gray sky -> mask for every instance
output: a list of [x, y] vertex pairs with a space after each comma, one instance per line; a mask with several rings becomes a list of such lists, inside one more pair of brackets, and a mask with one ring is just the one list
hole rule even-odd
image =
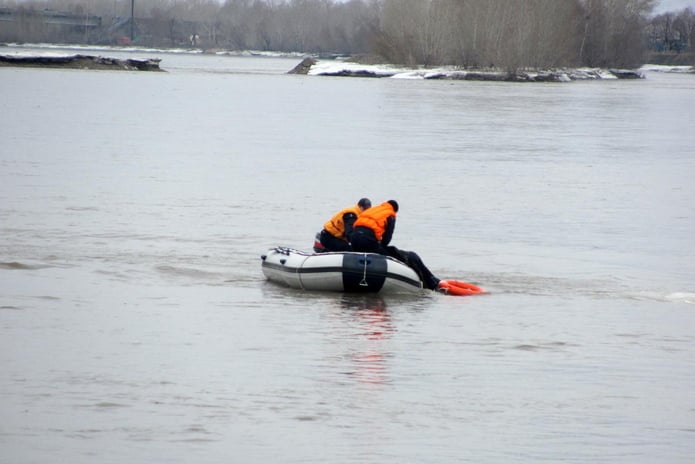
[[[655, 6], [654, 13], [658, 14], [666, 12], [680, 11], [688, 7], [689, 7], [695, 11], [695, 0], [659, 0]], [[224, 0], [218, 0], [220, 3]]]
[[688, 7], [695, 11], [695, 0], [660, 0], [655, 8], [654, 12], [657, 13], [671, 12], [676, 11], [680, 11]]

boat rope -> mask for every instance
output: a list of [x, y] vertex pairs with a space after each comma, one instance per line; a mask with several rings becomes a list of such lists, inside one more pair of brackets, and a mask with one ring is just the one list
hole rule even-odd
[[367, 268], [367, 255], [365, 252], [364, 257], [364, 263], [363, 278], [359, 285], [365, 287], [369, 285], [366, 280]]

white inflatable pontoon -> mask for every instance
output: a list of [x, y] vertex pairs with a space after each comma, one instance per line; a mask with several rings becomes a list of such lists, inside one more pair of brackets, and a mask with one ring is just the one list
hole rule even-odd
[[263, 273], [268, 280], [294, 288], [319, 291], [332, 291], [362, 293], [423, 293], [423, 285], [417, 274], [412, 268], [397, 260], [387, 256], [372, 253], [342, 252], [309, 253], [285, 247], [276, 247], [268, 250], [267, 254], [261, 256]]

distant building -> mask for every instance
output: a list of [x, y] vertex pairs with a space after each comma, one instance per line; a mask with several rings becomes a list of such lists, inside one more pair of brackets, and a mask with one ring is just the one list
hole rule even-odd
[[21, 42], [30, 41], [54, 40], [75, 41], [79, 42], [88, 40], [97, 31], [102, 28], [102, 20], [101, 16], [75, 14], [48, 9], [38, 10], [23, 8], [12, 9], [3, 7], [0, 11], [0, 41], [17, 41]]

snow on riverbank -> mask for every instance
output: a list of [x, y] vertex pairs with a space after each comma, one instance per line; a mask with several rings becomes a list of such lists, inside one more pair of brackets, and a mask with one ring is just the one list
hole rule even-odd
[[695, 73], [695, 68], [692, 66], [677, 66], [663, 65], [645, 64], [639, 69], [642, 71], [660, 72], [677, 73]]
[[385, 64], [377, 65], [362, 64], [336, 59], [317, 59], [306, 54], [247, 50], [243, 51], [184, 49], [163, 49], [129, 46], [125, 47], [86, 45], [65, 45], [40, 43], [38, 44], [5, 44], [0, 49], [0, 54], [7, 56], [36, 57], [52, 57], [56, 58], [72, 56], [71, 51], [78, 52], [90, 51], [153, 54], [177, 54], [262, 57], [305, 58], [292, 72], [317, 76], [336, 76], [411, 79], [487, 80], [492, 81], [539, 82], [567, 82], [578, 80], [635, 79], [644, 78], [644, 72], [695, 73], [693, 66], [673, 66], [646, 64], [635, 70], [588, 68], [569, 68], [541, 70], [520, 70], [512, 73], [496, 69], [464, 69], [453, 67], [423, 68], [410, 68]]
[[315, 61], [306, 58], [300, 65], [303, 72], [297, 72], [318, 76], [333, 76], [366, 77], [404, 79], [438, 79], [461, 80], [509, 81], [520, 82], [568, 82], [576, 80], [604, 79], [638, 79], [645, 77], [639, 70], [585, 68], [537, 70], [520, 70], [512, 72], [496, 69], [463, 69], [452, 67], [428, 68], [406, 68], [387, 65], [367, 65], [333, 60]]
[[114, 52], [160, 54], [197, 55], [205, 54], [208, 55], [215, 55], [269, 57], [291, 57], [301, 58], [308, 55], [301, 53], [292, 53], [246, 50], [242, 51], [220, 50], [210, 50], [179, 48], [152, 48], [132, 46], [115, 46], [50, 44], [44, 43], [26, 44], [9, 43], [5, 44], [0, 44], [0, 53], [5, 54], [52, 56], [65, 56], [66, 54], [59, 51], [92, 52]]

